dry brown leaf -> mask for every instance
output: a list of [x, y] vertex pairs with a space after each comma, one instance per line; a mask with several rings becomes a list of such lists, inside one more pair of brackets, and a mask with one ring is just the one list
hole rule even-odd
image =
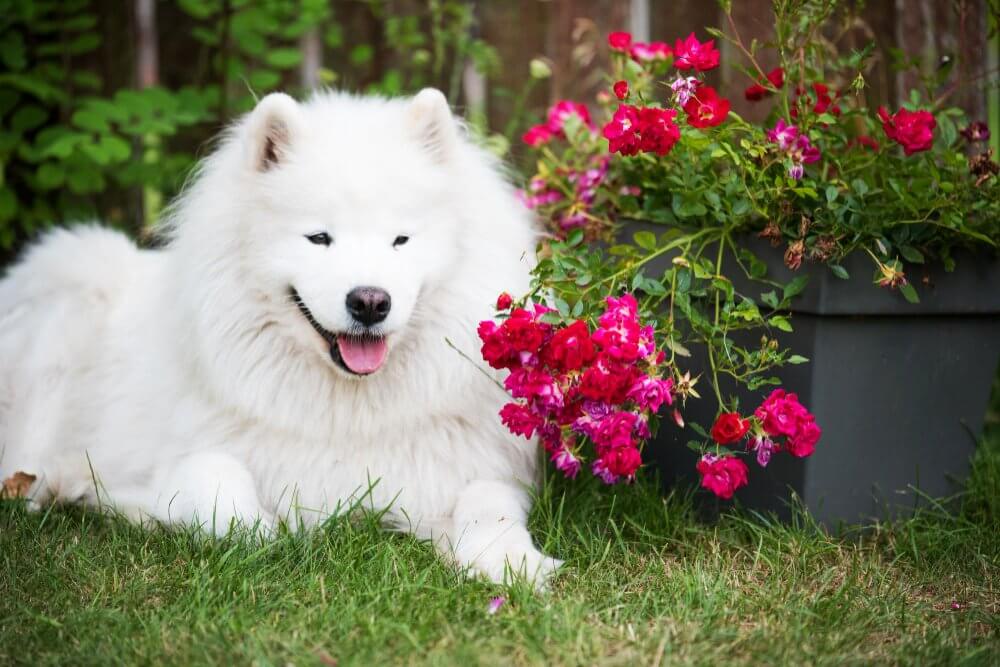
[[18, 470], [14, 475], [4, 480], [2, 490], [0, 490], [0, 498], [12, 499], [15, 498], [21, 498], [26, 496], [32, 484], [37, 478], [35, 475], [26, 473]]

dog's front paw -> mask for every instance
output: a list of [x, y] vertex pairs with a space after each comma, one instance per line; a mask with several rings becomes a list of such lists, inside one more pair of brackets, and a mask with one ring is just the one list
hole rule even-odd
[[532, 546], [522, 547], [512, 546], [505, 548], [493, 548], [474, 559], [471, 564], [473, 569], [498, 584], [510, 584], [520, 581], [526, 582], [538, 590], [545, 589], [550, 579], [565, 562], [548, 556]]

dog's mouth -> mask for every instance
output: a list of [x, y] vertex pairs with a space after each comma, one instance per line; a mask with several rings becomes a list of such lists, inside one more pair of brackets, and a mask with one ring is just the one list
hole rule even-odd
[[384, 364], [388, 350], [385, 336], [368, 333], [337, 333], [330, 331], [319, 324], [308, 307], [293, 287], [289, 289], [290, 297], [306, 320], [328, 345], [330, 357], [340, 368], [349, 373], [361, 376], [372, 374]]

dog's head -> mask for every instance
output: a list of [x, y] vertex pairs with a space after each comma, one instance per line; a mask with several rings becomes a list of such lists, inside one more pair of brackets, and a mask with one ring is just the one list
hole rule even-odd
[[428, 88], [410, 100], [387, 100], [322, 94], [301, 105], [282, 93], [264, 97], [238, 130], [244, 148], [243, 181], [246, 187], [242, 226], [253, 287], [284, 307], [279, 323], [298, 344], [309, 347], [341, 373], [354, 378], [376, 373], [421, 316], [423, 298], [449, 279], [449, 269], [458, 259], [458, 238], [461, 233], [459, 178], [454, 160], [463, 143], [443, 94]]

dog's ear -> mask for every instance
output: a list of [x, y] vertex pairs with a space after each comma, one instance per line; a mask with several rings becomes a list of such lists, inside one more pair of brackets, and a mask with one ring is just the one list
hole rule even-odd
[[415, 138], [435, 160], [442, 163], [448, 161], [458, 144], [458, 130], [445, 96], [441, 91], [433, 88], [425, 88], [411, 99], [406, 120], [409, 130]]
[[300, 129], [299, 117], [300, 109], [295, 100], [284, 93], [271, 93], [260, 100], [250, 115], [248, 133], [248, 153], [251, 166], [255, 171], [266, 172], [276, 167], [286, 160], [295, 141], [299, 139]]

